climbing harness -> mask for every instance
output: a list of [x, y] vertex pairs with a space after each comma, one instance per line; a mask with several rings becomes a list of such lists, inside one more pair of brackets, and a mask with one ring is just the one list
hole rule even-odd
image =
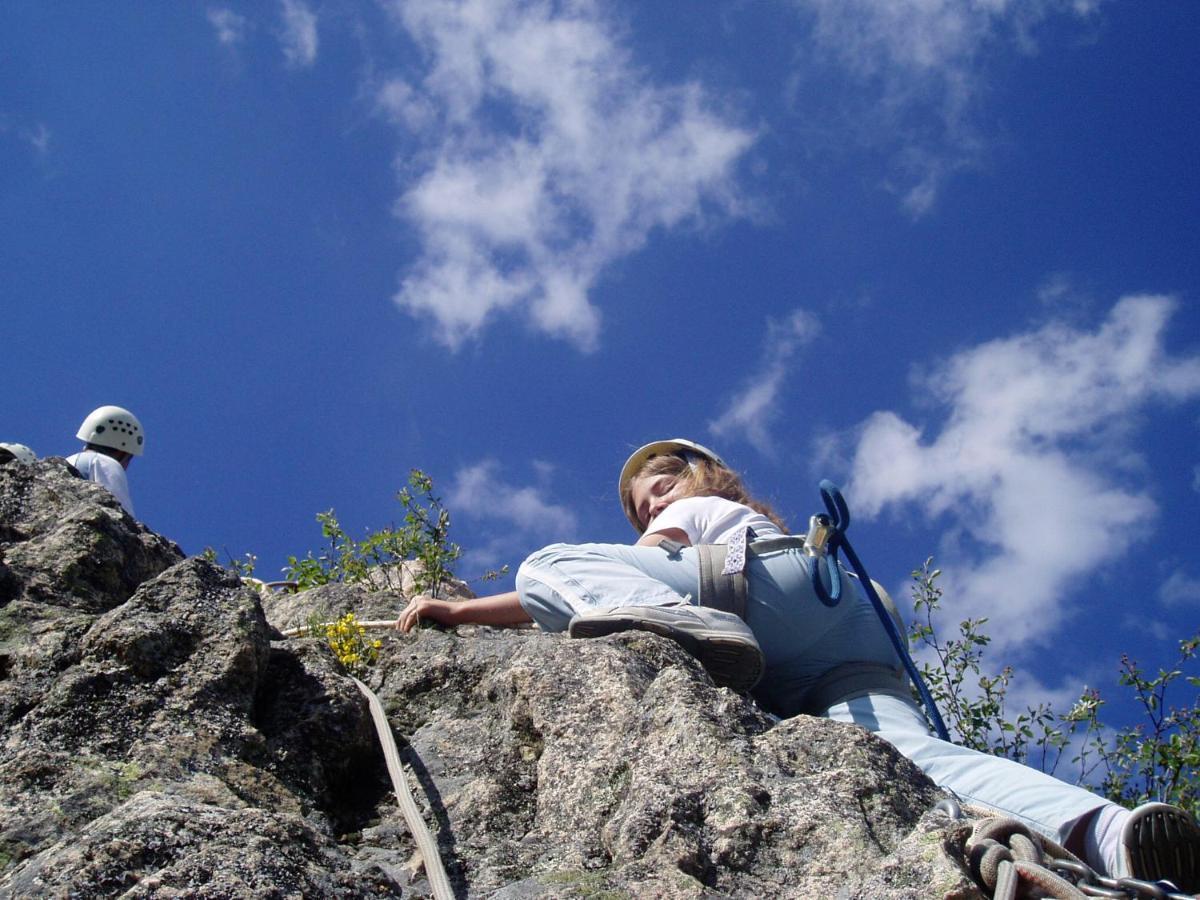
[[[395, 794], [402, 813], [419, 851], [435, 900], [455, 900], [455, 895], [449, 881], [435, 840], [421, 815], [404, 775], [396, 743], [382, 705], [375, 693], [356, 677], [350, 676], [367, 701]], [[360, 627], [373, 630], [397, 628], [399, 620], [373, 620], [359, 623]], [[311, 634], [311, 628], [304, 626], [283, 631], [285, 637], [302, 637]]]
[[[810, 575], [814, 592], [823, 604], [832, 608], [841, 601], [844, 587], [838, 553], [844, 553], [881, 622], [912, 683], [917, 689], [929, 718], [939, 738], [949, 741], [950, 737], [932, 696], [909, 653], [897, 610], [892, 602], [883, 600], [845, 535], [850, 523], [850, 513], [839, 488], [830, 480], [821, 480], [819, 488], [829, 515], [812, 516], [806, 536], [779, 536], [745, 542], [733, 541], [726, 545], [698, 545], [699, 573], [698, 602], [702, 605], [733, 613], [744, 619], [748, 587], [744, 554], [759, 555], [777, 550], [801, 547], [812, 560]], [[863, 663], [850, 663], [832, 673], [836, 676], [817, 693], [829, 703], [819, 707], [811, 700], [806, 704], [809, 709], [824, 709], [853, 690], [878, 689], [885, 692], [907, 696], [903, 681], [891, 669]], [[677, 552], [682, 546], [672, 540], [660, 544], [668, 553]]]
[[[1132, 878], [1112, 878], [1101, 875], [1056, 842], [1031, 830], [1023, 823], [1013, 818], [993, 815], [974, 809], [978, 815], [965, 846], [970, 873], [979, 886], [994, 900], [1012, 900], [1017, 897], [1032, 896], [1076, 900], [1089, 897], [1129, 898], [1160, 898], [1164, 900], [1189, 900], [1193, 895], [1171, 890], [1165, 882], [1154, 883]], [[954, 820], [963, 820], [963, 811], [954, 800], [942, 800], [935, 808]]]

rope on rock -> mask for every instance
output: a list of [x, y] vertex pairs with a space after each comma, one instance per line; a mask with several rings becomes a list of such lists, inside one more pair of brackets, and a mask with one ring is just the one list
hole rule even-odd
[[[367, 700], [372, 719], [385, 759], [391, 782], [402, 813], [422, 858], [435, 900], [455, 900], [455, 895], [448, 879], [436, 841], [425, 823], [405, 778], [395, 739], [381, 703], [376, 694], [357, 678], [351, 675], [352, 680]], [[362, 628], [375, 630], [396, 628], [399, 620], [373, 620], [356, 623]], [[306, 637], [312, 631], [307, 625], [281, 632], [287, 637]]]
[[989, 817], [976, 822], [967, 845], [972, 876], [996, 900], [1012, 900], [1019, 896], [1035, 896], [1055, 898], [1062, 900], [1083, 900], [1087, 895], [1075, 885], [1051, 871], [1044, 863], [1048, 855], [1064, 856], [1077, 861], [1068, 851], [1031, 830], [1021, 822], [1008, 817]]
[[[1161, 898], [1165, 900], [1187, 900], [1191, 895], [1170, 891], [1163, 887], [1164, 883], [1152, 883], [1132, 878], [1112, 878], [1101, 875], [1053, 840], [1034, 832], [1017, 819], [984, 814], [974, 825], [966, 846], [971, 875], [993, 900], [1013, 900], [1018, 897], [1040, 897], [1073, 900], [1090, 897], [1131, 898]], [[945, 810], [950, 818], [960, 818], [951, 810]]]
[[[355, 621], [356, 626], [369, 630], [392, 630], [398, 628], [399, 620], [379, 620]], [[306, 625], [280, 631], [287, 638], [317, 636], [312, 634], [310, 626]], [[336, 624], [336, 622], [322, 622], [316, 627], [324, 627]]]

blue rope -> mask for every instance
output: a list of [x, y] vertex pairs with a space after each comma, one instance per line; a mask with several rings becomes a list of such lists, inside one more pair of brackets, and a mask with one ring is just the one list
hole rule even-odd
[[[836, 606], [842, 598], [842, 585], [837, 557], [839, 551], [844, 552], [847, 560], [859, 577], [862, 585], [909, 676], [918, 691], [930, 719], [941, 740], [950, 741], [949, 734], [931, 695], [908, 651], [907, 644], [877, 593], [866, 570], [846, 538], [845, 531], [850, 523], [849, 510], [840, 490], [832, 481], [825, 479], [819, 485], [822, 498], [829, 513], [831, 532], [824, 557], [816, 557], [811, 574], [813, 587], [819, 600], [827, 606]], [[826, 591], [821, 575], [823, 570], [831, 584]]]

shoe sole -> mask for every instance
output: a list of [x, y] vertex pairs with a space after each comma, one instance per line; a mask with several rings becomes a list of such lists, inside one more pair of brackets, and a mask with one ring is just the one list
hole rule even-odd
[[1133, 877], [1148, 881], [1167, 880], [1186, 893], [1200, 892], [1200, 829], [1183, 810], [1166, 805], [1156, 805], [1136, 812], [1128, 827], [1130, 832], [1124, 843], [1124, 849], [1128, 856], [1128, 868]]
[[574, 638], [595, 638], [632, 630], [646, 631], [675, 641], [700, 662], [715, 683], [740, 692], [749, 692], [761, 679], [765, 667], [761, 650], [758, 646], [722, 633], [685, 631], [661, 622], [621, 617], [589, 617], [572, 620], [568, 632]]

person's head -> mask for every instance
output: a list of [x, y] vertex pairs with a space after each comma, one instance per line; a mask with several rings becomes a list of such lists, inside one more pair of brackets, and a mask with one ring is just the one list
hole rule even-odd
[[644, 533], [649, 521], [671, 502], [684, 497], [715, 496], [743, 504], [765, 515], [786, 532], [786, 527], [778, 515], [767, 505], [752, 498], [739, 476], [712, 450], [694, 442], [683, 439], [672, 439], [646, 444], [633, 453], [623, 466], [619, 480], [619, 493], [622, 507], [631, 523], [639, 533]]
[[104, 406], [92, 411], [82, 423], [76, 436], [87, 444], [87, 448], [111, 456], [127, 468], [132, 457], [142, 455], [144, 448], [144, 433], [140, 422], [132, 413], [123, 408], [115, 406]]
[[28, 446], [18, 443], [5, 442], [0, 444], [0, 464], [8, 462], [15, 461], [27, 465], [36, 461], [36, 455]]

